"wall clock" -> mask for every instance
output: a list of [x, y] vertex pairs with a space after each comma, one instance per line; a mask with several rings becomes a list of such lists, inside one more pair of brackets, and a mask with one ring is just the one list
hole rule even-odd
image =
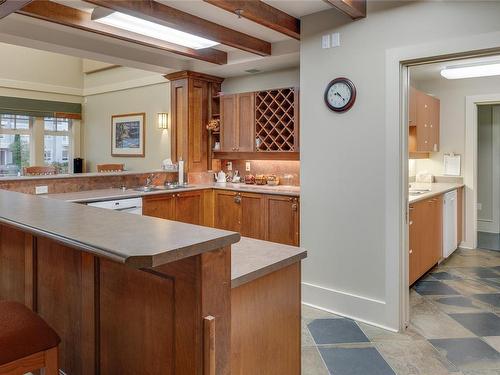
[[343, 77], [339, 77], [331, 81], [327, 86], [324, 95], [324, 99], [326, 104], [332, 111], [340, 113], [349, 110], [353, 105], [355, 101], [356, 97], [356, 89], [353, 83], [348, 79]]

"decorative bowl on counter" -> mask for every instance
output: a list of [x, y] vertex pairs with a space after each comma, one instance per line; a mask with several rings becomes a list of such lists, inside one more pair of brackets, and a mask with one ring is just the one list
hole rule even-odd
[[263, 185], [267, 184], [267, 179], [265, 175], [256, 175], [255, 178], [255, 183], [258, 185]]
[[249, 175], [245, 175], [245, 176], [244, 180], [245, 184], [255, 184], [255, 176], [254, 176], [250, 174]]
[[267, 184], [271, 186], [275, 186], [279, 185], [279, 178], [275, 175], [271, 175], [267, 176]]

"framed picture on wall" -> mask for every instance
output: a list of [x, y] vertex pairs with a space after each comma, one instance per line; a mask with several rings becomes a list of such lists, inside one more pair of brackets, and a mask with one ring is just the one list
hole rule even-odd
[[118, 157], [145, 157], [145, 113], [131, 113], [133, 114], [113, 115], [112, 117], [111, 132], [111, 155]]

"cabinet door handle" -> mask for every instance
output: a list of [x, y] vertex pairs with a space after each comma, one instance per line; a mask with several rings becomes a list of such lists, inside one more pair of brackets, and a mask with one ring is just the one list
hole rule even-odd
[[292, 205], [292, 209], [293, 211], [297, 211], [298, 207], [299, 206], [295, 203], [293, 204]]

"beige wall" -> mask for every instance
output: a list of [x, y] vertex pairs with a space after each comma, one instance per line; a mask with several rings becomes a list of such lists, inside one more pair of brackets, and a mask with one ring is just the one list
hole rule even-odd
[[[308, 251], [308, 259], [304, 262], [303, 277], [303, 298], [304, 302], [376, 324], [394, 329], [400, 328], [400, 309], [403, 303], [400, 291], [400, 261], [404, 248], [399, 241], [403, 205], [399, 194], [402, 184], [398, 174], [399, 142], [401, 129], [398, 119], [398, 66], [394, 56], [426, 57], [466, 49], [487, 48], [483, 45], [500, 46], [500, 38], [486, 34], [500, 31], [500, 2], [380, 2], [368, 2], [368, 18], [354, 22], [334, 10], [317, 13], [302, 18], [300, 83], [301, 94], [301, 243]], [[331, 79], [343, 76], [350, 78], [356, 84], [358, 94], [356, 104], [349, 112], [340, 115], [329, 111], [323, 101], [324, 89]], [[321, 35], [340, 31], [342, 45], [337, 48], [321, 49]]]
[[0, 43], [0, 90], [0, 95], [49, 100], [55, 100], [73, 102], [81, 102], [81, 98], [83, 86], [82, 65], [82, 60], [78, 58], [8, 44]]
[[300, 85], [299, 78], [300, 72], [298, 68], [284, 70], [257, 74], [248, 74], [244, 76], [225, 79], [222, 86], [223, 93], [235, 93], [256, 91], [276, 88], [295, 87]]
[[[157, 129], [157, 112], [170, 112], [170, 83], [165, 83], [87, 96], [83, 105], [83, 129], [84, 149], [83, 156], [86, 160], [87, 171], [96, 171], [96, 164], [103, 163], [125, 163], [127, 170], [143, 170], [160, 168], [163, 159], [170, 157], [170, 140], [168, 131]], [[122, 158], [118, 157], [111, 157], [111, 116], [117, 114], [137, 113], [135, 112], [146, 112], [145, 153], [145, 158], [131, 157]]]
[[463, 166], [468, 162], [465, 158], [465, 111], [466, 97], [485, 94], [500, 93], [500, 76], [488, 77], [455, 80], [439, 79], [420, 81], [415, 82], [415, 87], [440, 99], [440, 151], [436, 153], [431, 153], [430, 159], [421, 159], [416, 161], [416, 173], [425, 170], [435, 175], [442, 175], [444, 171], [443, 158], [445, 153], [453, 153], [462, 155], [462, 176], [464, 172]]

